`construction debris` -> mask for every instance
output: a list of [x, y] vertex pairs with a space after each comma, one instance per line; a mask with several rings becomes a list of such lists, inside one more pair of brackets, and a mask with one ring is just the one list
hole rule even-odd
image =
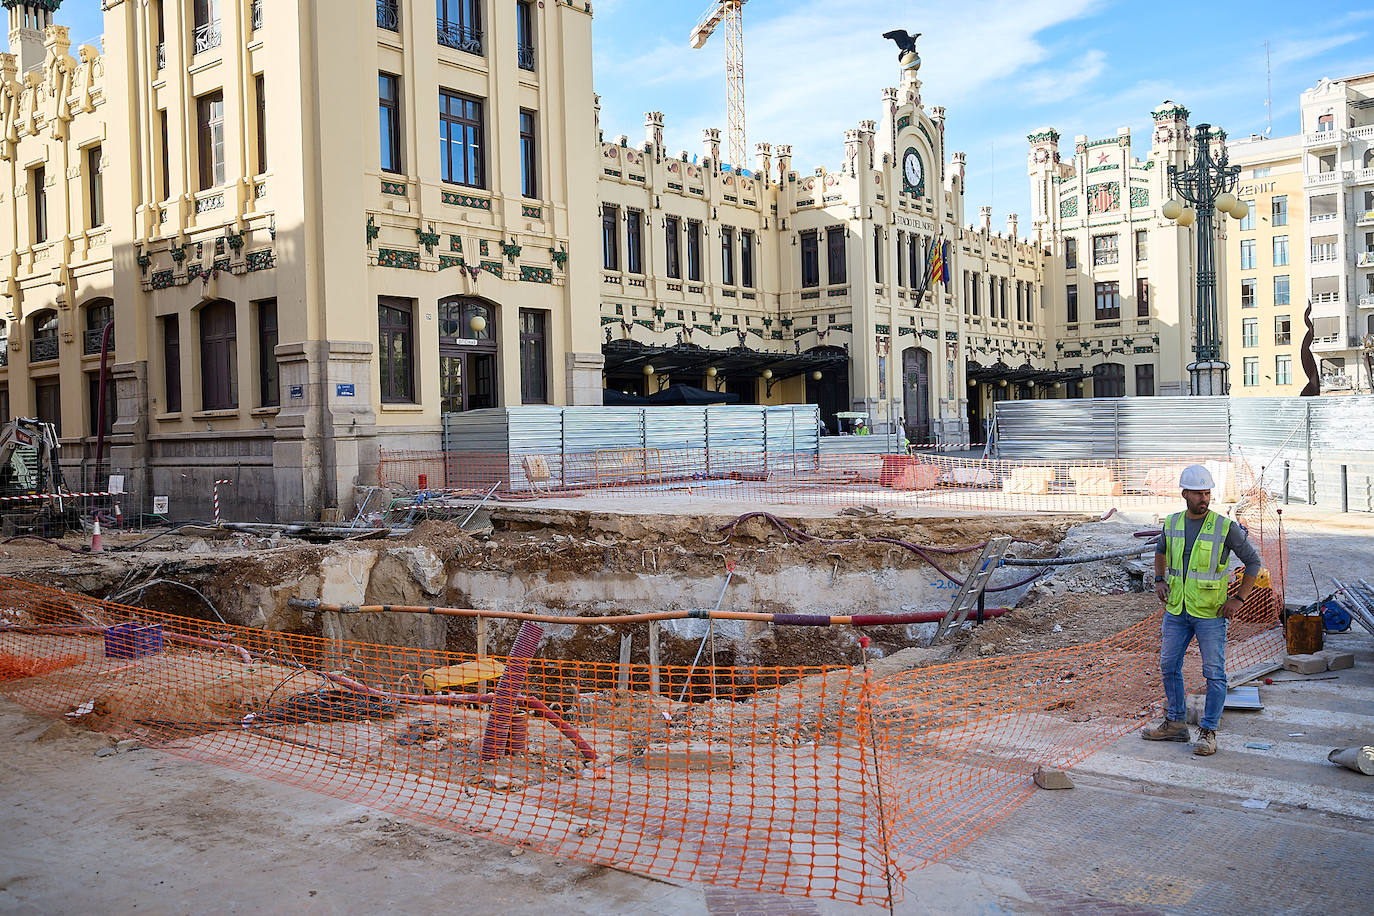
[[1064, 770], [1047, 768], [1040, 764], [1033, 773], [1033, 780], [1039, 788], [1049, 790], [1072, 789], [1074, 785], [1073, 781]]
[[1332, 762], [1364, 775], [1374, 775], [1374, 746], [1368, 745], [1331, 750], [1327, 758]]

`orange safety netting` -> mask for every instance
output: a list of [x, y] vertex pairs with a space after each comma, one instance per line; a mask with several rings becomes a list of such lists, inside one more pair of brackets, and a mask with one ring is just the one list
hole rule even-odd
[[[696, 500], [723, 500], [814, 505], [875, 505], [997, 511], [1091, 511], [1178, 501], [1180, 472], [1194, 460], [1162, 459], [991, 460], [932, 455], [821, 455], [799, 452], [757, 452], [690, 449], [635, 448], [560, 455], [381, 450], [378, 473], [382, 484], [411, 493], [479, 495], [492, 491], [493, 499], [533, 499], [583, 496], [652, 498], [657, 506], [690, 505]], [[1222, 457], [1202, 460], [1216, 478], [1215, 499], [1226, 500], [1253, 489], [1257, 476], [1244, 460]]]
[[[625, 666], [533, 657], [486, 658], [259, 630], [153, 612], [0, 578], [0, 656], [7, 660], [2, 694], [41, 714], [453, 829], [467, 830], [564, 856], [662, 877], [863, 902], [892, 900], [908, 871], [947, 856], [1008, 815], [1031, 791], [1036, 765], [1067, 767], [1140, 724], [1160, 703], [1159, 613], [1104, 641], [1047, 652], [943, 664], [876, 678], [864, 668]], [[1271, 584], [1255, 589], [1228, 635], [1228, 668], [1233, 674], [1281, 652], [1282, 536], [1275, 517], [1257, 502], [1240, 513], [1265, 558]], [[1201, 687], [1200, 664], [1194, 648], [1184, 672], [1191, 689]]]

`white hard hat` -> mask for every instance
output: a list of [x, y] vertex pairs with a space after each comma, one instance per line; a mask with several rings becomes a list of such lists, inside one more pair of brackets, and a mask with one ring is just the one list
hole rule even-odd
[[1187, 490], [1211, 490], [1215, 486], [1213, 478], [1207, 468], [1201, 465], [1190, 465], [1182, 471], [1179, 482], [1181, 488]]

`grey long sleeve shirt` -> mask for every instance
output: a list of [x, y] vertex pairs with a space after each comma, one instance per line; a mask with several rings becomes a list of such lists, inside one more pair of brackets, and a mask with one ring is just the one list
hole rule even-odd
[[[1248, 534], [1242, 525], [1232, 520], [1224, 543], [1232, 556], [1244, 563], [1245, 575], [1257, 575], [1262, 567], [1262, 559], [1248, 539]], [[1183, 557], [1183, 568], [1187, 568], [1194, 542], [1205, 520], [1205, 516], [1196, 520], [1184, 514], [1184, 527], [1185, 539]], [[1162, 526], [1160, 539], [1156, 551], [1158, 555], [1166, 555], [1167, 538]]]

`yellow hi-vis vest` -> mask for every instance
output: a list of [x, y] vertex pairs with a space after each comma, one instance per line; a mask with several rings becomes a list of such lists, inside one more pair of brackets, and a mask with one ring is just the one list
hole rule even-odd
[[1166, 576], [1169, 592], [1166, 607], [1167, 612], [1177, 616], [1185, 610], [1194, 617], [1215, 618], [1227, 597], [1225, 569], [1230, 555], [1224, 543], [1232, 521], [1209, 510], [1193, 544], [1186, 568], [1183, 559], [1185, 544], [1185, 512], [1170, 515], [1165, 526], [1167, 571]]

